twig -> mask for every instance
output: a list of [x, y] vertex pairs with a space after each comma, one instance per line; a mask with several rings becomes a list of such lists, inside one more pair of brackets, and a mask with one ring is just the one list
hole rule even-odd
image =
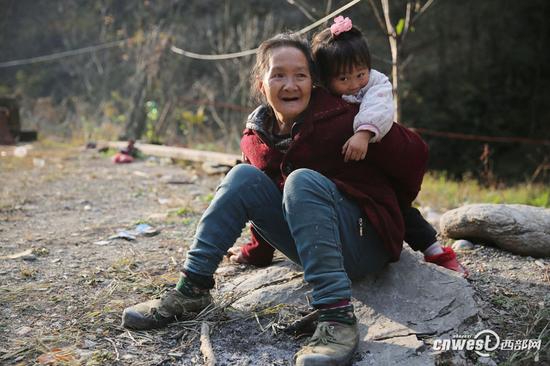
[[317, 320], [319, 316], [319, 312], [318, 310], [314, 310], [314, 311], [299, 319], [292, 323], [284, 329], [285, 334], [286, 333], [292, 333], [297, 331], [303, 328], [307, 325]]
[[261, 324], [258, 317], [256, 312], [254, 312], [254, 315], [255, 319], [259, 326], [263, 334], [264, 331], [265, 333], [265, 330], [263, 326]]
[[212, 348], [209, 335], [209, 327], [207, 322], [203, 322], [201, 326], [201, 334], [200, 339], [201, 343], [200, 350], [204, 357], [205, 361], [205, 365], [210, 366], [216, 366], [216, 360], [215, 355]]
[[134, 340], [134, 343], [138, 344], [137, 340], [135, 339], [129, 331], [126, 332], [129, 337], [133, 342]]
[[119, 357], [120, 357], [116, 344], [111, 338], [106, 337], [106, 340], [110, 342], [113, 346], [115, 351], [116, 357], [116, 361], [119, 361]]

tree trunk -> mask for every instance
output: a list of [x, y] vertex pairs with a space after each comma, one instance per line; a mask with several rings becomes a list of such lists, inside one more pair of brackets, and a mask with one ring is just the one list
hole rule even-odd
[[392, 58], [392, 89], [393, 93], [394, 115], [394, 121], [399, 122], [401, 121], [401, 107], [399, 95], [398, 91], [399, 69], [399, 56], [397, 46], [397, 39], [390, 35], [389, 40]]
[[388, 0], [381, 0], [385, 23], [392, 59], [392, 88], [393, 92], [394, 112], [394, 121], [399, 122], [401, 115], [401, 110], [399, 97], [398, 90], [399, 68], [397, 37], [396, 31], [392, 24], [390, 15], [389, 2]]
[[147, 91], [147, 78], [144, 74], [138, 84], [132, 98], [132, 106], [122, 139], [126, 140], [128, 139], [132, 139], [136, 140], [140, 138], [144, 131], [146, 126], [146, 121], [145, 102]]

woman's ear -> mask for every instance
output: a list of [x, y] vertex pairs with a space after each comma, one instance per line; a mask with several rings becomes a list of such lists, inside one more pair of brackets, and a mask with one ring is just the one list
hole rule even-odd
[[262, 79], [259, 79], [258, 82], [258, 88], [263, 96], [265, 97], [265, 92], [264, 83]]

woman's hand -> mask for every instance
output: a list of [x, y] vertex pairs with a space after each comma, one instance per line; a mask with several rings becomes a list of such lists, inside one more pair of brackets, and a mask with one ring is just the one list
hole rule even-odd
[[342, 153], [344, 156], [344, 161], [347, 162], [351, 160], [357, 161], [362, 160], [366, 157], [369, 142], [373, 134], [371, 131], [366, 130], [362, 130], [357, 132], [351, 137], [347, 140], [342, 149]]
[[240, 264], [248, 264], [248, 261], [244, 258], [240, 247], [231, 247], [227, 252], [227, 256], [230, 262]]

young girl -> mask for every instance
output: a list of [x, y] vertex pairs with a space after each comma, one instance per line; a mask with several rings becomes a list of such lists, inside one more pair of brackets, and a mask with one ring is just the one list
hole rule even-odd
[[360, 30], [353, 26], [350, 19], [340, 16], [334, 19], [334, 25], [318, 33], [313, 37], [312, 50], [320, 75], [321, 81], [333, 94], [338, 95], [348, 102], [360, 104], [360, 109], [354, 120], [353, 128], [355, 133], [343, 146], [344, 161], [364, 159], [370, 142], [378, 142], [388, 133], [392, 126], [394, 110], [391, 84], [386, 76], [371, 68], [371, 58], [367, 43]]
[[[399, 196], [399, 181], [403, 173], [392, 170], [392, 158], [402, 162], [407, 160], [408, 156], [419, 156], [419, 154], [407, 154], [414, 149], [425, 149], [426, 145], [417, 135], [399, 125], [393, 123], [393, 109], [392, 87], [387, 77], [372, 68], [370, 54], [367, 42], [360, 30], [354, 27], [350, 19], [338, 16], [330, 27], [318, 33], [313, 37], [312, 46], [313, 55], [319, 71], [322, 83], [334, 94], [351, 103], [360, 103], [360, 109], [354, 120], [354, 135], [343, 145], [344, 161], [365, 159], [370, 143], [378, 142], [394, 129], [398, 128], [408, 134], [410, 143], [401, 153], [396, 151], [388, 152], [377, 151], [372, 157], [393, 180]], [[411, 204], [416, 197], [415, 193], [400, 201], [406, 229], [405, 240], [414, 250], [423, 250], [425, 260], [467, 275], [467, 271], [457, 262], [455, 252], [450, 247], [442, 247], [436, 236], [436, 232], [433, 228]], [[425, 166], [427, 162], [411, 161], [407, 165], [420, 168]]]

